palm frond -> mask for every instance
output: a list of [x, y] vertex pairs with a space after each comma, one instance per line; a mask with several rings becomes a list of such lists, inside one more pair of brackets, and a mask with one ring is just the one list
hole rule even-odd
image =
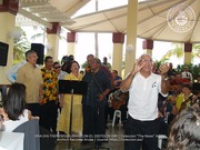
[[14, 63], [21, 61], [25, 59], [25, 52], [30, 49], [31, 45], [26, 36], [26, 34], [21, 28], [17, 28], [21, 31], [22, 31], [23, 34], [22, 35], [19, 39], [15, 39], [14, 41], [13, 54], [14, 61], [12, 62], [16, 62]]
[[37, 33], [33, 35], [33, 37], [32, 35], [30, 39], [33, 40], [34, 40], [43, 36], [45, 34], [41, 33]]

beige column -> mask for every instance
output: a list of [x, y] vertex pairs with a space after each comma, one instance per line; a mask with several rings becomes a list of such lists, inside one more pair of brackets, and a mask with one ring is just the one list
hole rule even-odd
[[153, 41], [151, 40], [144, 40], [142, 44], [143, 49], [144, 53], [150, 54], [152, 56], [153, 45]]
[[[3, 0], [2, 4], [0, 4], [0, 41], [9, 45], [8, 53], [7, 62], [6, 66], [0, 66], [0, 85], [9, 84], [11, 83], [7, 80], [6, 75], [7, 71], [12, 67], [13, 59], [13, 47], [14, 45], [13, 40], [14, 39], [10, 38], [9, 33], [14, 30], [15, 24], [15, 17], [18, 11], [18, 7], [19, 1], [17, 0]], [[1, 51], [0, 54], [1, 56]]]
[[190, 43], [184, 43], [184, 53], [185, 51], [184, 56], [184, 64], [190, 64], [191, 63], [192, 53], [191, 54], [192, 50], [192, 44]]
[[122, 33], [113, 33], [113, 49], [112, 64], [112, 70], [117, 70], [120, 77], [122, 74], [122, 62], [123, 48], [124, 38], [124, 34]]
[[59, 39], [61, 27], [60, 27], [59, 23], [55, 22], [53, 23], [52, 24], [52, 29], [48, 29], [47, 27], [47, 42], [51, 45], [50, 47], [52, 48], [48, 49], [47, 50], [47, 55], [48, 55], [52, 56], [55, 61], [58, 60], [59, 44]]
[[76, 32], [68, 32], [67, 35], [68, 49], [67, 54], [69, 55], [73, 54], [71, 55], [76, 56], [76, 48], [77, 40], [77, 36]]
[[136, 46], [137, 30], [137, 21], [138, 5], [138, 1], [136, 0], [129, 0], [128, 5], [127, 22], [127, 42], [126, 46], [132, 45], [133, 46], [133, 50], [128, 52], [126, 50], [125, 65], [125, 75], [132, 70], [135, 60], [136, 54]]

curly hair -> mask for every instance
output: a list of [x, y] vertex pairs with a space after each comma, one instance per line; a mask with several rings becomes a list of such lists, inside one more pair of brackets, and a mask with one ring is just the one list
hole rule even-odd
[[180, 112], [180, 114], [178, 114], [176, 118], [173, 122], [170, 133], [169, 137], [168, 142], [167, 150], [200, 150], [200, 109], [190, 108], [189, 108]]

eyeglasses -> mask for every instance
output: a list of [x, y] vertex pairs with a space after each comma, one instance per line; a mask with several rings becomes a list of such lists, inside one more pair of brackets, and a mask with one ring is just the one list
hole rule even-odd
[[147, 62], [152, 63], [152, 62], [151, 58], [150, 60], [146, 59], [141, 59], [141, 61], [147, 63]]
[[54, 67], [54, 69], [60, 69], [62, 67], [60, 66], [56, 66], [58, 67]]

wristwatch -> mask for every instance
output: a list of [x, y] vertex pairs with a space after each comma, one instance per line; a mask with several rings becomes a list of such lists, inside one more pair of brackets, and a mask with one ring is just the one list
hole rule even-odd
[[163, 80], [168, 81], [169, 79], [169, 77], [166, 77], [161, 80]]

